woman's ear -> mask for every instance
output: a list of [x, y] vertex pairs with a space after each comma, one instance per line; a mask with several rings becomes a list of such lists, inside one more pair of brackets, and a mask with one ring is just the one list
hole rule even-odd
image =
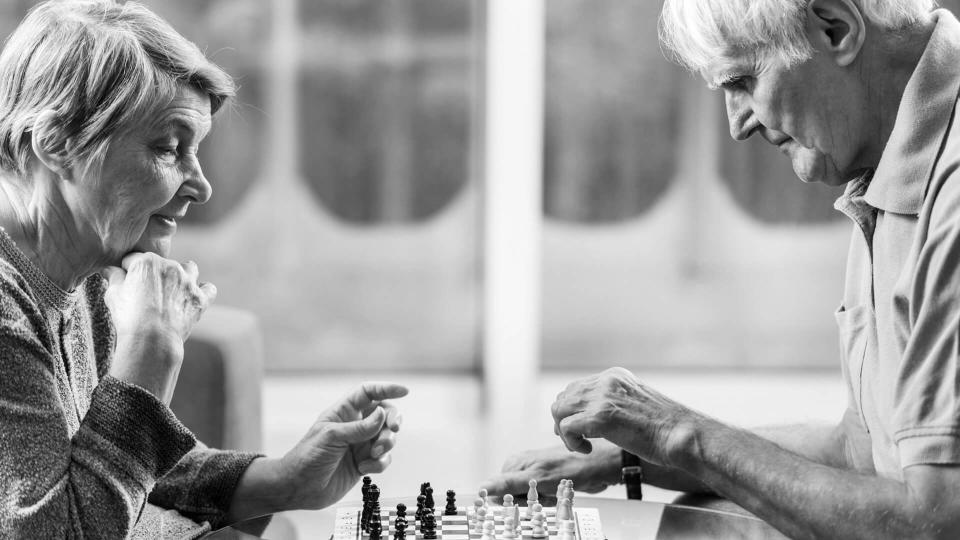
[[860, 8], [851, 0], [811, 0], [807, 8], [808, 23], [807, 28], [807, 36], [812, 46], [821, 53], [830, 55], [838, 65], [844, 67], [852, 64], [861, 51], [865, 38], [867, 29]]
[[31, 143], [33, 152], [37, 160], [60, 177], [64, 179], [71, 179], [72, 171], [69, 158], [69, 139], [64, 135], [62, 126], [56, 112], [52, 110], [43, 110], [35, 120], [31, 132]]

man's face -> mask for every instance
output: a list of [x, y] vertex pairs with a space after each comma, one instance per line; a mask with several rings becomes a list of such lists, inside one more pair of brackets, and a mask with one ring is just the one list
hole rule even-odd
[[790, 157], [794, 171], [804, 182], [820, 182], [834, 186], [844, 184], [856, 175], [857, 168], [860, 111], [834, 66], [818, 55], [797, 65], [787, 67], [778, 62], [759, 59], [751, 51], [728, 54], [710, 64], [701, 74], [710, 87], [723, 89], [731, 136], [737, 140], [744, 140], [756, 133]]

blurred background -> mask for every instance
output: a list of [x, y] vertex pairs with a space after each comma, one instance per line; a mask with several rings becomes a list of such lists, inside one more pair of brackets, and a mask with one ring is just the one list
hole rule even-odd
[[[384, 493], [413, 492], [421, 481], [470, 490], [514, 450], [554, 443], [548, 405], [571, 379], [615, 365], [626, 366], [675, 397], [727, 420], [747, 425], [783, 420], [838, 419], [843, 405], [833, 313], [839, 302], [850, 223], [831, 206], [840, 191], [797, 181], [786, 159], [760, 139], [736, 144], [728, 135], [722, 96], [663, 58], [655, 32], [661, 2], [638, 0], [541, 0], [510, 7], [510, 0], [145, 0], [238, 80], [241, 91], [232, 108], [220, 114], [200, 156], [215, 193], [209, 204], [192, 209], [176, 240], [174, 257], [198, 261], [204, 277], [219, 286], [218, 304], [254, 314], [258, 361], [249, 375], [262, 383], [246, 397], [262, 409], [259, 449], [280, 454], [296, 441], [323, 406], [361, 380], [390, 378], [409, 384], [414, 392], [401, 405], [408, 423], [392, 469], [379, 480]], [[7, 35], [34, 1], [0, 0], [0, 34]]]

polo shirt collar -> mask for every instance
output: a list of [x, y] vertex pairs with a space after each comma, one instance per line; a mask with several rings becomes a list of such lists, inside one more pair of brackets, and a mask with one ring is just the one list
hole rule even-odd
[[956, 68], [960, 53], [960, 22], [947, 10], [939, 9], [934, 12], [936, 26], [915, 70], [907, 84], [898, 111], [894, 126], [879, 163], [865, 195], [866, 203], [881, 210], [901, 214], [918, 214], [921, 208], [927, 185], [939, 153], [941, 144], [955, 105], [960, 87], [960, 71]]

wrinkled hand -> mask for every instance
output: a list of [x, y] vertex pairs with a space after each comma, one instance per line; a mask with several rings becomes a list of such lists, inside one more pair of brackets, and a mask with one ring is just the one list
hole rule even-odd
[[339, 501], [357, 482], [362, 474], [382, 473], [391, 463], [391, 455], [402, 420], [396, 408], [386, 400], [400, 398], [409, 393], [406, 387], [391, 383], [365, 383], [321, 415], [300, 442], [282, 458], [284, 476], [290, 483], [291, 507], [306, 509], [320, 509]]
[[134, 340], [160, 337], [178, 340], [182, 345], [205, 310], [218, 294], [214, 284], [200, 282], [198, 266], [191, 261], [182, 265], [176, 261], [164, 258], [153, 253], [131, 253], [122, 260], [121, 267], [109, 267], [100, 272], [109, 282], [105, 300], [110, 311], [117, 333], [118, 342], [128, 339]]
[[538, 482], [538, 489], [544, 493], [554, 493], [561, 479], [572, 479], [576, 490], [591, 493], [599, 492], [618, 482], [621, 464], [620, 449], [610, 444], [600, 444], [589, 454], [573, 453], [562, 447], [556, 447], [527, 451], [510, 456], [504, 463], [501, 474], [484, 482], [481, 487], [486, 489], [490, 495], [519, 494], [526, 495], [528, 488], [528, 481], [535, 478]]
[[678, 453], [687, 449], [691, 437], [700, 418], [698, 414], [646, 386], [634, 374], [623, 368], [613, 368], [571, 383], [557, 397], [551, 408], [555, 423], [554, 430], [570, 450], [589, 454], [592, 449], [591, 438], [602, 438], [654, 464], [672, 466]]

